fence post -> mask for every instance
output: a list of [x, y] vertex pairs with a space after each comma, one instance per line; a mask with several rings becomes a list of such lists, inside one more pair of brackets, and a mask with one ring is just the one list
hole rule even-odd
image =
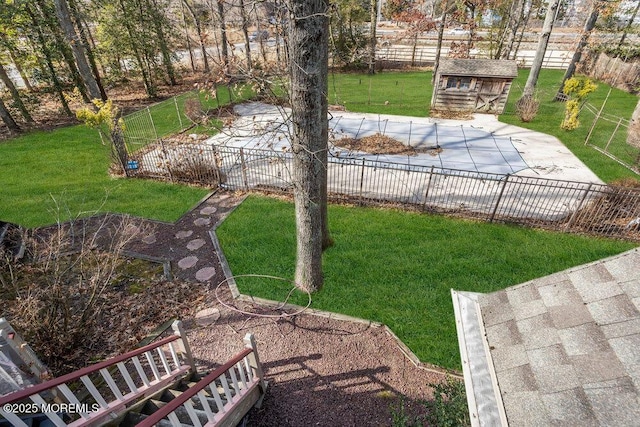
[[151, 125], [154, 132], [155, 139], [158, 140], [159, 138], [151, 112], [149, 107], [147, 106], [146, 108]]
[[261, 390], [261, 396], [258, 400], [256, 404], [256, 408], [260, 408], [267, 388], [267, 383], [264, 379], [264, 375], [257, 349], [257, 345], [254, 337], [252, 333], [247, 333], [244, 338], [245, 347], [253, 350], [253, 352], [247, 356], [249, 360], [249, 365], [254, 372], [254, 374], [259, 380], [259, 386]]
[[510, 175], [505, 175], [505, 179], [504, 184], [502, 187], [497, 200], [493, 211], [490, 218], [489, 222], [493, 222], [494, 219], [498, 209], [499, 204], [502, 198], [504, 192], [506, 188]]
[[605, 152], [607, 152], [609, 146], [618, 130], [621, 124], [623, 119], [621, 118], [620, 118], [617, 124], [608, 141], [604, 149]]
[[423, 209], [421, 210], [425, 211], [430, 188], [431, 181], [433, 176], [434, 166], [432, 165], [430, 169], [429, 179], [428, 179], [423, 206]]
[[173, 99], [176, 110], [176, 111], [180, 126], [180, 130], [183, 130], [183, 125], [181, 115], [177, 101], [177, 97], [175, 96], [174, 95]]
[[359, 203], [361, 207], [363, 204], [363, 183], [364, 179], [365, 161], [366, 161], [363, 157], [362, 161], [361, 172], [360, 182], [359, 195]]
[[408, 140], [408, 146], [411, 147], [411, 143], [412, 127], [412, 121], [410, 121], [410, 126]]
[[170, 181], [173, 183], [174, 179], [171, 166], [171, 162], [170, 158], [163, 141], [162, 139], [158, 139], [158, 141], [159, 141], [165, 158], [165, 162], [169, 176]]
[[594, 120], [586, 138], [585, 141], [584, 145], [587, 146], [595, 127], [600, 118], [602, 113], [611, 93], [612, 89], [611, 87], [610, 87], [608, 92]]
[[242, 173], [243, 183], [245, 190], [246, 191], [248, 191], [248, 183], [246, 171], [246, 164], [244, 154], [244, 150], [241, 146], [240, 151], [241, 169]]
[[582, 196], [576, 209], [572, 214], [569, 220], [565, 226], [565, 230], [566, 230], [570, 229], [573, 225], [574, 222], [577, 217], [578, 213], [582, 208], [583, 204], [587, 197], [593, 185], [593, 183], [589, 183], [589, 184], [586, 190]]
[[189, 344], [187, 340], [187, 336], [184, 330], [182, 322], [178, 320], [173, 322], [172, 327], [174, 334], [180, 336], [182, 340], [180, 340], [187, 364], [189, 364], [194, 374], [198, 371], [194, 361]]

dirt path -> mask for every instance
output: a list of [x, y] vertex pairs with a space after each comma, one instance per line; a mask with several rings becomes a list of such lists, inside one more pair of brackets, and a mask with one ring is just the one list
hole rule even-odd
[[[251, 410], [248, 426], [392, 426], [392, 407], [397, 406], [401, 399], [415, 412], [422, 408], [415, 402], [431, 398], [431, 389], [428, 384], [445, 380], [445, 374], [416, 367], [402, 352], [393, 337], [383, 327], [370, 324], [340, 320], [309, 314], [277, 319], [243, 315], [222, 306], [213, 299], [207, 305], [214, 313], [202, 324], [191, 322], [187, 324], [189, 340], [198, 363], [209, 368], [220, 365], [242, 349], [245, 333], [254, 334], [269, 387], [262, 408]], [[263, 308], [258, 308], [261, 314], [280, 314]]]

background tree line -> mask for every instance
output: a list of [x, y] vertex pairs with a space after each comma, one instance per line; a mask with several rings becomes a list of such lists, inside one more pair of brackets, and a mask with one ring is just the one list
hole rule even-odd
[[[1, 0], [0, 17], [0, 81], [5, 89], [0, 95], [0, 116], [5, 126], [14, 131], [34, 121], [30, 107], [43, 91], [53, 94], [63, 115], [74, 117], [68, 100], [72, 94], [86, 102], [95, 99], [107, 100], [109, 87], [133, 80], [141, 82], [149, 98], [157, 97], [159, 85], [175, 85], [184, 70], [202, 74], [203, 82], [225, 83], [254, 75], [288, 70], [287, 23], [291, 13], [283, 0], [266, 1], [254, 0]], [[438, 31], [438, 52], [443, 44], [443, 33], [446, 27], [463, 27], [467, 32], [465, 38], [452, 43], [450, 56], [467, 57], [480, 38], [478, 28], [485, 27], [492, 57], [499, 59], [513, 59], [517, 53], [526, 29], [542, 23], [549, 8], [549, 0], [331, 0], [329, 4], [329, 54], [330, 66], [375, 71], [376, 21], [382, 19], [401, 24], [395, 36], [398, 42], [409, 42], [416, 46], [420, 35], [430, 31]], [[586, 35], [597, 25], [608, 31], [617, 31], [619, 35], [615, 48], [619, 51], [630, 50], [627, 34], [634, 29], [640, 2], [620, 0], [586, 0], [581, 3], [585, 13], [580, 16], [572, 0], [559, 0], [553, 21], [566, 20], [568, 15], [594, 18], [592, 27], [584, 26]], [[587, 45], [588, 36], [580, 40], [580, 50]]]

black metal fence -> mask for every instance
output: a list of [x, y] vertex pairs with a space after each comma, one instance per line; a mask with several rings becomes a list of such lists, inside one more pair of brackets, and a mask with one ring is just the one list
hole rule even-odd
[[[359, 157], [330, 157], [328, 168], [328, 191], [331, 200], [366, 205], [392, 205], [419, 211], [445, 213], [491, 221], [507, 222], [570, 232], [591, 233], [640, 241], [640, 189], [618, 187], [598, 184], [476, 172], [375, 161]], [[291, 152], [215, 146], [201, 143], [187, 144], [167, 144], [160, 140], [131, 155], [135, 163], [134, 175], [178, 182], [196, 183], [214, 188], [233, 190], [287, 193], [292, 191], [292, 157]]]

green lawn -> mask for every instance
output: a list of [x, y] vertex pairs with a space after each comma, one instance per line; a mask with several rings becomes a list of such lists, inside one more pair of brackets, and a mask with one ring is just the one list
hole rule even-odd
[[45, 225], [95, 211], [125, 213], [165, 221], [175, 221], [208, 193], [206, 189], [135, 179], [114, 179], [108, 175], [109, 149], [101, 144], [97, 131], [79, 125], [49, 131], [33, 132], [0, 144], [0, 220], [12, 222], [28, 227]]
[[[323, 263], [326, 284], [323, 290], [313, 296], [313, 308], [335, 312], [386, 323], [423, 361], [458, 370], [460, 366], [450, 289], [484, 292], [496, 290], [634, 248], [632, 243], [536, 230], [512, 226], [472, 222], [437, 216], [381, 209], [329, 206], [330, 231], [337, 244], [325, 252]], [[295, 227], [293, 204], [264, 197], [251, 196], [222, 224], [217, 233], [233, 274], [262, 274], [292, 279], [295, 266]], [[239, 278], [240, 292], [279, 301], [284, 300], [291, 286], [288, 282], [260, 279]], [[306, 295], [296, 295], [293, 302], [306, 305]]]
[[338, 74], [332, 73], [329, 77], [329, 87], [328, 92], [330, 105], [344, 105], [347, 111], [424, 117], [428, 115], [432, 95], [431, 72], [382, 72], [371, 76], [366, 74]]
[[[28, 227], [47, 225], [81, 215], [103, 212], [124, 213], [162, 221], [176, 221], [208, 193], [206, 189], [146, 180], [113, 178], [108, 174], [109, 162], [109, 147], [101, 144], [98, 131], [82, 125], [77, 125], [48, 131], [31, 132], [16, 138], [0, 143], [0, 220], [12, 222]], [[146, 115], [136, 121], [125, 117], [125, 125], [131, 129], [135, 128], [138, 136], [144, 138], [152, 138], [181, 130], [180, 119], [185, 127], [189, 122], [184, 115], [179, 118], [173, 100], [168, 100], [151, 107], [153, 122], [157, 127], [154, 132]], [[218, 89], [216, 98], [200, 93], [201, 100], [206, 108], [214, 108], [229, 103], [230, 95], [234, 100], [250, 98], [252, 92], [249, 86], [239, 86], [230, 92], [224, 88]], [[177, 98], [177, 102], [180, 107], [191, 94], [186, 94]], [[216, 133], [215, 125], [205, 129], [200, 127], [201, 132]]]
[[[505, 114], [500, 117], [501, 121], [556, 136], [561, 141], [584, 163], [605, 182], [611, 182], [628, 177], [639, 179], [638, 175], [591, 147], [584, 144], [595, 115], [583, 109], [580, 115], [581, 126], [573, 131], [566, 131], [560, 128], [560, 124], [564, 116], [564, 103], [552, 101], [564, 74], [562, 70], [542, 70], [537, 84], [536, 95], [541, 103], [539, 112], [536, 118], [530, 123], [522, 123], [515, 114], [515, 103], [520, 97], [528, 75], [528, 70], [520, 70], [518, 78], [514, 81]], [[605, 104], [604, 113], [629, 120], [638, 101], [636, 96], [614, 88]], [[600, 120], [590, 139], [589, 143], [604, 148], [617, 127], [615, 122]], [[632, 162], [635, 156], [629, 156], [631, 149], [626, 143], [626, 133], [625, 129], [619, 129], [615, 134], [615, 138], [612, 142], [611, 150], [628, 162]], [[598, 109], [604, 104], [610, 86], [600, 82], [596, 91], [589, 95], [587, 101]]]
[[[424, 117], [428, 116], [432, 93], [431, 72], [382, 72], [371, 76], [364, 74], [331, 74], [329, 78], [329, 103], [343, 105], [348, 111]], [[520, 97], [528, 75], [529, 69], [522, 69], [513, 83], [505, 113], [499, 117], [501, 121], [556, 136], [580, 159], [606, 183], [628, 177], [639, 179], [637, 175], [613, 160], [590, 147], [584, 145], [594, 115], [585, 111], [581, 114], [581, 126], [574, 131], [564, 131], [559, 127], [564, 115], [564, 104], [552, 101], [565, 72], [558, 70], [542, 70], [536, 88], [536, 93], [541, 103], [538, 115], [531, 123], [522, 123], [515, 114], [515, 103]], [[609, 114], [629, 119], [638, 100], [637, 96], [613, 88], [604, 111]], [[603, 148], [616, 127], [616, 122], [599, 121], [590, 142]], [[635, 158], [626, 142], [626, 133], [619, 129], [610, 149], [630, 163]], [[600, 83], [597, 90], [588, 96], [588, 102], [599, 109], [606, 97], [609, 89], [608, 85]]]

